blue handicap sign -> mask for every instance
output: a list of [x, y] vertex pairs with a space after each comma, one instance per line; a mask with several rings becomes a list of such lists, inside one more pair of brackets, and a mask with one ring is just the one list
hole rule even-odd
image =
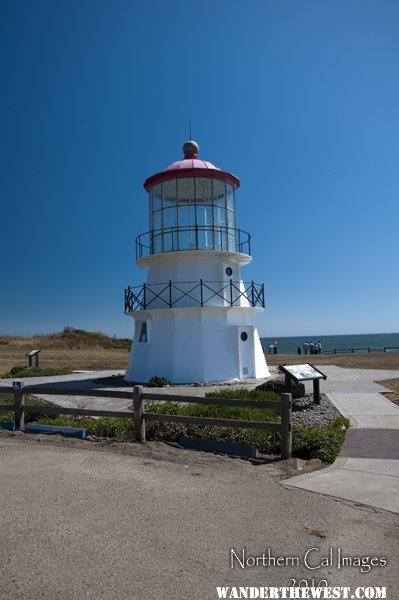
[[22, 382], [14, 381], [12, 385], [13, 385], [13, 389], [14, 391], [18, 391], [22, 389]]

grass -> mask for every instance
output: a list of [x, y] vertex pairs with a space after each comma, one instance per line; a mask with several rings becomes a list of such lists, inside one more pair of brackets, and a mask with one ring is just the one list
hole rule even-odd
[[399, 379], [389, 379], [387, 380], [380, 380], [375, 383], [382, 385], [390, 390], [392, 390], [388, 392], [383, 393], [389, 400], [399, 406]]
[[372, 352], [363, 354], [321, 355], [273, 355], [265, 354], [267, 363], [272, 366], [310, 363], [316, 366], [329, 365], [333, 365], [344, 368], [369, 369], [394, 370], [399, 370], [399, 352]]

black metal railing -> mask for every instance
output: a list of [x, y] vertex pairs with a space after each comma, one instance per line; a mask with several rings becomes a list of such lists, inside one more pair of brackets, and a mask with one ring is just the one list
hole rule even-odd
[[153, 230], [140, 234], [136, 239], [136, 259], [142, 258], [154, 254], [191, 250], [214, 250], [236, 252], [242, 253], [250, 255], [251, 247], [251, 237], [249, 233], [238, 229], [221, 226], [204, 226], [194, 225], [192, 226], [175, 226]]
[[264, 284], [257, 284], [252, 281], [248, 283], [231, 281], [205, 281], [201, 279], [195, 282], [170, 282], [155, 284], [144, 284], [140, 286], [128, 287], [125, 291], [125, 313], [152, 308], [223, 306], [241, 306], [260, 307], [264, 308], [265, 304], [264, 297]]
[[363, 348], [349, 348], [341, 349], [323, 350], [323, 354], [327, 355], [328, 354], [345, 354], [352, 353], [350, 354], [359, 353], [388, 352], [395, 352], [399, 351], [399, 347], [367, 347]]

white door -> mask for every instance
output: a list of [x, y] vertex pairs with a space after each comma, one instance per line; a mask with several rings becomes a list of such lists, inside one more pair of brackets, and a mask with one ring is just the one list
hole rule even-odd
[[254, 327], [248, 326], [238, 326], [238, 341], [239, 357], [240, 379], [254, 377]]

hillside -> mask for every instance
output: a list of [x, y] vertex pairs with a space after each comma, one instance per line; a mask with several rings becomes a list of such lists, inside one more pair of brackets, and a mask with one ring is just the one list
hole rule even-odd
[[91, 332], [81, 329], [77, 329], [70, 327], [66, 327], [63, 331], [47, 335], [37, 335], [30, 337], [8, 336], [0, 336], [0, 346], [6, 346], [14, 348], [20, 348], [61, 349], [85, 349], [89, 348], [120, 349], [130, 349], [131, 341], [126, 338], [120, 339], [116, 338], [112, 338], [100, 332]]
[[131, 342], [128, 338], [122, 339], [112, 338], [100, 332], [92, 332], [66, 327], [64, 331], [46, 335], [37, 335], [30, 337], [8, 336], [0, 335], [0, 373], [3, 373], [18, 365], [28, 365], [28, 360], [24, 355], [33, 349], [41, 349], [39, 357], [41, 367], [61, 368], [60, 367], [79, 370], [126, 369]]

